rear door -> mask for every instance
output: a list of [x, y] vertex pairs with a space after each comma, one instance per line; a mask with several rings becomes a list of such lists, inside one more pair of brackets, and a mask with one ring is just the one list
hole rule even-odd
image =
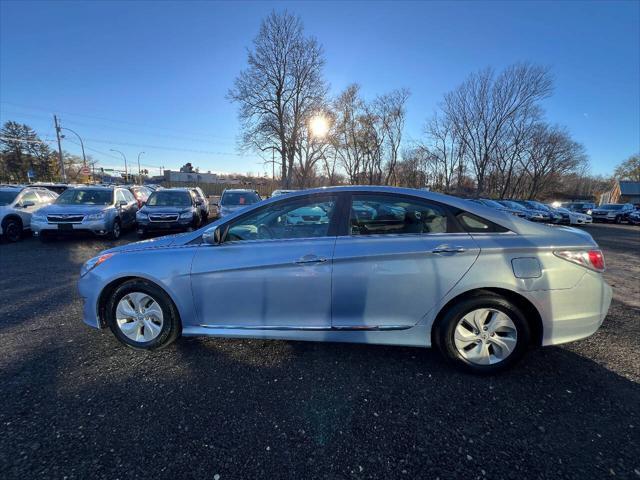
[[469, 234], [458, 231], [457, 223], [443, 206], [416, 197], [393, 194], [354, 194], [352, 196], [348, 236], [337, 237], [333, 260], [332, 293], [332, 326], [338, 328], [385, 328], [408, 327], [416, 324], [464, 275], [479, 255], [479, 248]]

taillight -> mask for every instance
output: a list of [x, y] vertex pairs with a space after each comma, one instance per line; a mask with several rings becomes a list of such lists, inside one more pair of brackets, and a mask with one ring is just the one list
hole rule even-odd
[[592, 270], [602, 272], [605, 270], [605, 263], [602, 251], [597, 249], [586, 251], [572, 250], [554, 251], [555, 255], [566, 260]]

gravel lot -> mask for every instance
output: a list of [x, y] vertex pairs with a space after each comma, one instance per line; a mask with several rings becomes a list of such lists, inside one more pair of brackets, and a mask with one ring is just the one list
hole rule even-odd
[[[0, 246], [0, 478], [131, 478], [135, 477], [221, 479], [260, 478], [576, 478], [640, 478], [640, 227], [595, 225], [588, 228], [604, 250], [609, 269], [606, 275], [616, 294], [609, 315], [600, 331], [589, 339], [565, 346], [533, 350], [513, 371], [491, 378], [480, 378], [453, 371], [434, 351], [393, 347], [244, 340], [184, 339], [157, 354], [133, 352], [120, 345], [108, 331], [99, 332], [83, 326], [76, 282], [81, 263], [114, 242], [75, 238], [41, 245], [35, 238]], [[136, 239], [130, 232], [120, 243]]]

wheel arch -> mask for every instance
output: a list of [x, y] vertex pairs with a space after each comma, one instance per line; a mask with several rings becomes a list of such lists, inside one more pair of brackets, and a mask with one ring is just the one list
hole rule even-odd
[[15, 213], [8, 213], [2, 220], [2, 224], [4, 226], [8, 220], [16, 220], [22, 227], [24, 230], [24, 223], [21, 217]]
[[431, 331], [431, 344], [435, 346], [435, 340], [434, 336], [436, 328], [435, 327], [450, 308], [457, 303], [465, 299], [489, 293], [502, 297], [514, 304], [522, 311], [531, 329], [531, 344], [539, 347], [542, 343], [543, 327], [542, 318], [539, 311], [532, 302], [522, 295], [515, 291], [503, 288], [491, 287], [484, 287], [467, 291], [460, 294], [448, 301], [440, 310], [433, 321]]
[[152, 284], [157, 288], [163, 291], [170, 300], [174, 308], [178, 318], [177, 319], [182, 329], [182, 322], [180, 312], [174, 299], [170, 292], [169, 292], [158, 283], [148, 278], [132, 275], [117, 278], [108, 283], [102, 290], [99, 295], [97, 305], [97, 309], [99, 325], [100, 328], [107, 328], [106, 317], [106, 308], [108, 299], [118, 287], [126, 282], [133, 280], [140, 280]]

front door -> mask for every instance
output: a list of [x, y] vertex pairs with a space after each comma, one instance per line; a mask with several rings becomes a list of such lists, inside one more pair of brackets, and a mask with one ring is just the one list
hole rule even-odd
[[333, 307], [332, 326], [338, 328], [399, 328], [413, 326], [464, 276], [479, 254], [479, 249], [470, 235], [452, 231], [451, 220], [443, 207], [418, 198], [389, 194], [365, 195], [354, 194], [352, 199], [349, 235], [337, 238], [334, 256], [332, 289]]
[[191, 279], [194, 299], [200, 323], [209, 326], [235, 328], [287, 328], [318, 329], [331, 327], [331, 287], [332, 257], [336, 239], [334, 232], [336, 196], [313, 195], [306, 197], [294, 197], [254, 209], [239, 217], [230, 221], [222, 227], [224, 241], [219, 245], [202, 244], [194, 258]]

